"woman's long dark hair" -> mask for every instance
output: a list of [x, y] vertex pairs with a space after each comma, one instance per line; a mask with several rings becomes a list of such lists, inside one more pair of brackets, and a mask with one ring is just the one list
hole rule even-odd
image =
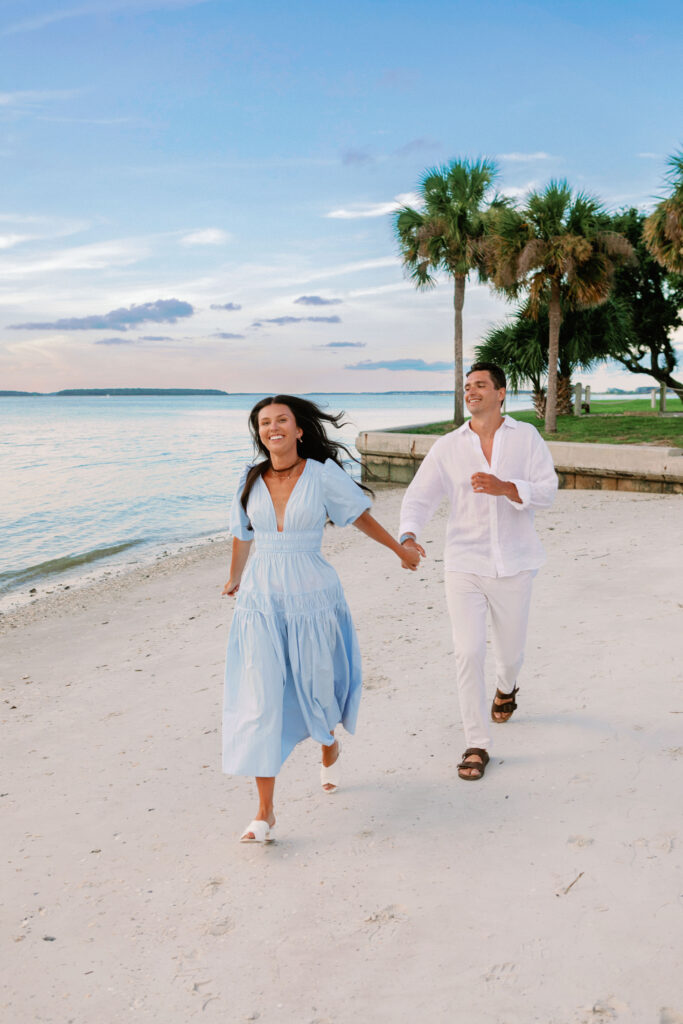
[[[330, 458], [343, 469], [341, 457], [342, 452], [351, 460], [358, 462], [345, 445], [328, 437], [325, 428], [326, 423], [331, 424], [338, 429], [345, 425], [343, 418], [345, 414], [343, 410], [337, 416], [324, 411], [312, 401], [292, 395], [278, 395], [262, 399], [254, 406], [249, 415], [249, 428], [257, 454], [264, 458], [251, 466], [247, 474], [241, 497], [242, 508], [246, 511], [251, 490], [256, 480], [264, 474], [270, 466], [270, 454], [260, 438], [258, 420], [260, 411], [269, 405], [280, 404], [287, 406], [294, 416], [297, 425], [302, 431], [302, 436], [297, 442], [297, 453], [300, 459], [313, 459], [322, 463]], [[363, 491], [372, 494], [371, 490], [361, 484], [357, 484]]]

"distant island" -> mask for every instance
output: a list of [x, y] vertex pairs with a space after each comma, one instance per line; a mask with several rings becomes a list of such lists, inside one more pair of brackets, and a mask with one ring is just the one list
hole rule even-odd
[[109, 389], [67, 389], [49, 393], [44, 393], [0, 390], [0, 397], [137, 397], [160, 396], [225, 396], [230, 393], [218, 389], [164, 388], [113, 388]]

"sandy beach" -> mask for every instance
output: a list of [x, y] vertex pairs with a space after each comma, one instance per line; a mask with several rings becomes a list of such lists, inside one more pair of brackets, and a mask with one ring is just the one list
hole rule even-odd
[[[441, 563], [445, 508], [424, 535], [429, 558], [414, 574], [351, 528], [326, 530], [325, 552], [339, 571], [356, 624], [364, 659], [365, 691], [357, 736], [344, 738], [342, 790], [330, 798], [318, 786], [319, 747], [302, 744], [283, 768], [277, 791], [277, 842], [265, 847], [236, 842], [256, 807], [254, 783], [220, 772], [220, 717], [224, 652], [233, 603], [219, 595], [226, 575], [228, 544], [208, 544], [106, 582], [53, 595], [2, 619], [3, 986], [0, 1018], [8, 1024], [220, 1021], [268, 1024], [470, 1024], [683, 1024], [683, 857], [680, 844], [683, 750], [681, 498], [647, 494], [561, 491], [554, 507], [536, 520], [549, 557], [536, 582], [525, 665], [520, 679], [519, 710], [507, 725], [494, 726], [495, 745], [485, 779], [474, 786], [459, 781], [455, 769], [463, 751]], [[401, 490], [379, 492], [374, 513], [388, 528], [396, 530]]]

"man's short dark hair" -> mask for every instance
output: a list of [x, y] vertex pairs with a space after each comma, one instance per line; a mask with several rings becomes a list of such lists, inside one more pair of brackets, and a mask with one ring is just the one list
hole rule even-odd
[[506, 377], [502, 368], [493, 362], [483, 361], [473, 363], [466, 376], [469, 376], [472, 372], [481, 371], [488, 371], [496, 389], [506, 388]]

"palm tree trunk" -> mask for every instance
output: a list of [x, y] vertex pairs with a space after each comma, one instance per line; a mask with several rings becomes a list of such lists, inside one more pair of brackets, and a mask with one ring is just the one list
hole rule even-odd
[[546, 390], [540, 387], [535, 387], [533, 393], [533, 404], [536, 415], [539, 420], [543, 420], [545, 416], [546, 406]]
[[464, 305], [466, 276], [462, 275], [455, 275], [454, 296], [454, 307], [455, 311], [454, 322], [454, 428], [459, 427], [464, 421], [464, 392], [463, 369], [463, 345], [462, 310]]
[[557, 376], [559, 353], [559, 338], [561, 321], [560, 288], [559, 281], [555, 277], [551, 281], [551, 290], [549, 306], [549, 334], [547, 395], [545, 421], [545, 429], [547, 433], [553, 433], [557, 431]]
[[558, 415], [571, 415], [573, 411], [571, 376], [567, 376], [561, 373], [558, 374], [557, 391], [557, 411]]

